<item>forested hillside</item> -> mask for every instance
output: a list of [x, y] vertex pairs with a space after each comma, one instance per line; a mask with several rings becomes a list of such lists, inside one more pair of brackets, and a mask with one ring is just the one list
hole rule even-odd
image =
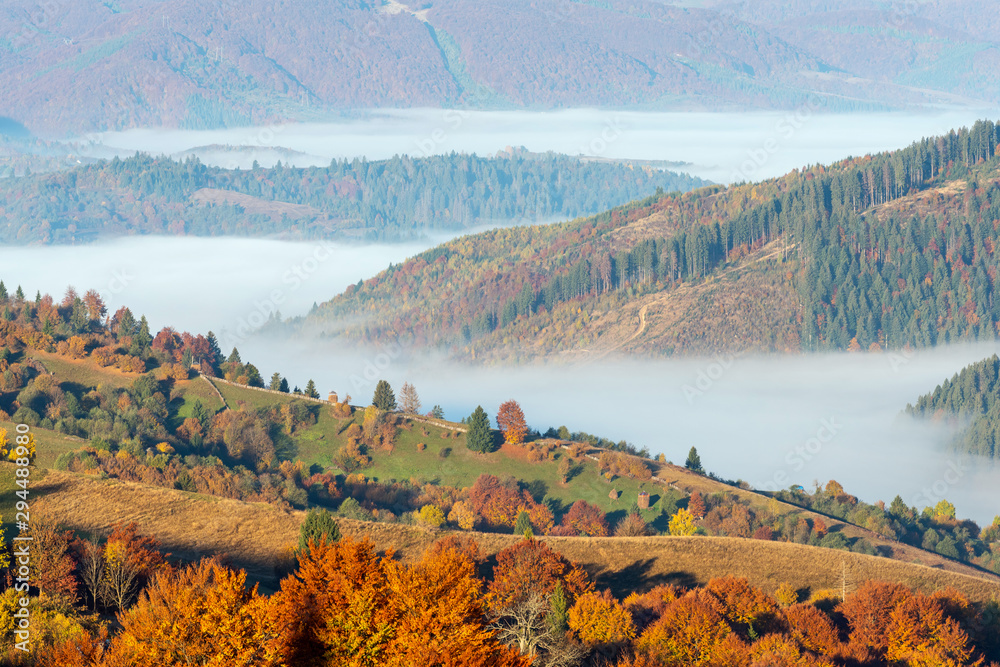
[[912, 416], [945, 421], [956, 427], [958, 432], [952, 444], [961, 451], [1000, 459], [1000, 357], [994, 356], [968, 366], [936, 387], [932, 392], [920, 396], [915, 405], [907, 405], [906, 413]]
[[[903, 150], [818, 166], [760, 183], [660, 195], [591, 217], [561, 224], [492, 231], [443, 244], [346, 291], [314, 312], [306, 324], [356, 340], [383, 340], [402, 336], [422, 345], [445, 347], [458, 356], [506, 358], [636, 350], [656, 354], [745, 350], [885, 349], [995, 337], [1000, 305], [994, 298], [996, 275], [994, 255], [1000, 211], [998, 127], [987, 120], [945, 136], [924, 139]], [[345, 317], [364, 316], [363, 324], [340, 325]]]
[[293, 238], [346, 237], [379, 240], [407, 238], [429, 230], [457, 230], [491, 222], [534, 221], [592, 213], [656, 191], [686, 191], [705, 183], [690, 176], [622, 163], [586, 161], [551, 153], [537, 154], [514, 149], [491, 158], [460, 154], [415, 159], [405, 156], [382, 161], [335, 161], [327, 168], [291, 168], [278, 165], [272, 169], [230, 170], [205, 166], [193, 158], [182, 162], [142, 155], [79, 167], [70, 171], [0, 179], [0, 243], [80, 243], [108, 237], [139, 234], [281, 236]]

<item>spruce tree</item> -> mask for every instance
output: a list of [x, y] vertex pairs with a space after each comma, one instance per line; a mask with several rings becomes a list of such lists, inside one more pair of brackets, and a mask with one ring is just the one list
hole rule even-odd
[[430, 412], [430, 416], [439, 419], [445, 419], [445, 414], [442, 407], [439, 405], [435, 405]]
[[220, 362], [223, 356], [222, 352], [215, 334], [210, 330], [207, 335], [207, 340], [209, 348], [209, 353], [211, 357], [211, 363], [213, 367]]
[[318, 398], [320, 397], [319, 393], [316, 388], [314, 381], [311, 379], [309, 379], [305, 388], [304, 394], [309, 397], [314, 398]]
[[561, 581], [557, 581], [550, 598], [550, 611], [546, 616], [546, 620], [554, 632], [558, 635], [564, 634], [568, 629], [568, 618], [569, 602], [565, 590]]
[[119, 340], [123, 337], [130, 337], [134, 336], [138, 329], [138, 325], [130, 309], [125, 308], [118, 323], [117, 335]]
[[144, 355], [148, 351], [153, 340], [146, 317], [142, 316], [138, 326], [138, 330], [133, 338], [133, 342], [129, 352], [134, 356], [139, 356]]
[[383, 380], [378, 380], [372, 402], [373, 405], [380, 410], [387, 412], [395, 410], [397, 406], [395, 396], [391, 387], [387, 381]]
[[236, 347], [235, 346], [226, 361], [228, 363], [233, 363], [240, 364], [242, 363], [240, 355]]
[[704, 474], [704, 470], [702, 466], [700, 457], [697, 451], [696, 447], [692, 446], [685, 462], [685, 467], [690, 470], [699, 474]]
[[290, 389], [286, 378], [282, 378], [280, 383], [279, 390], [284, 393], [289, 393]]
[[25, 296], [22, 288], [19, 284], [15, 293], [15, 298], [19, 301], [23, 301]]
[[525, 536], [531, 529], [530, 518], [528, 512], [522, 509], [518, 514], [514, 528], [514, 535], [521, 536]]
[[496, 447], [494, 435], [491, 429], [488, 415], [480, 405], [476, 409], [468, 419], [467, 446], [471, 450], [483, 453], [489, 453], [495, 451]]
[[272, 376], [269, 383], [268, 388], [275, 391], [280, 391], [282, 379], [280, 372], [275, 372]]
[[0, 301], [6, 301], [8, 298], [8, 293], [5, 285], [1, 279], [0, 282]]
[[321, 509], [310, 509], [300, 529], [299, 551], [306, 552], [310, 541], [316, 544], [322, 543], [331, 544], [339, 540], [341, 536], [338, 524], [328, 510], [320, 508]]

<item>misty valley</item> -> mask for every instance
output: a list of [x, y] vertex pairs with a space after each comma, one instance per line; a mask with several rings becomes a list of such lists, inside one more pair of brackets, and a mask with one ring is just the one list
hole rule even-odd
[[7, 1], [0, 10], [0, 666], [31, 667], [1000, 667], [1000, 100], [1000, 19], [972, 0], [793, 2], [786, 0], [431, 0], [56, 2]]

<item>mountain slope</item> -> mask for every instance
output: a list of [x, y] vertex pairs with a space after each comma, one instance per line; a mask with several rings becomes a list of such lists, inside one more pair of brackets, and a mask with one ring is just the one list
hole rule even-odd
[[968, 366], [936, 387], [933, 391], [919, 397], [915, 405], [907, 405], [905, 412], [914, 417], [946, 421], [957, 429], [952, 445], [960, 451], [1000, 459], [1000, 357], [994, 356]]
[[540, 154], [511, 149], [492, 158], [461, 154], [412, 159], [406, 156], [380, 161], [336, 161], [327, 167], [230, 170], [205, 166], [193, 158], [182, 162], [140, 155], [124, 160], [115, 159], [66, 171], [0, 180], [0, 243], [76, 243], [124, 235], [149, 234], [323, 237], [351, 236], [372, 239], [402, 239], [435, 229], [464, 229], [481, 224], [575, 216], [600, 210], [659, 189], [685, 191], [704, 184], [699, 178], [620, 162], [585, 161], [552, 153]]
[[992, 122], [978, 122], [973, 128], [921, 141], [905, 150], [853, 159], [759, 183], [653, 197], [596, 216], [561, 224], [495, 231], [452, 241], [388, 270], [317, 308], [302, 324], [307, 328], [366, 342], [402, 339], [447, 350], [456, 357], [497, 360], [639, 351], [656, 355], [809, 349], [897, 348], [996, 336], [1000, 302], [993, 298], [997, 277], [993, 258], [1000, 215], [1000, 133]]
[[903, 15], [866, 0], [848, 12], [832, 12], [818, 3], [777, 11], [756, 11], [745, 6], [677, 7], [656, 0], [536, 3], [529, 0], [446, 0], [410, 5], [394, 0], [265, 1], [203, 3], [192, 0], [143, 0], [41, 5], [31, 0], [9, 0], [0, 9], [0, 99], [5, 100], [0, 112], [44, 135], [151, 126], [202, 128], [321, 118], [337, 110], [379, 107], [472, 107], [536, 109], [575, 106], [654, 108], [796, 108], [817, 91], [832, 110], [868, 109], [944, 103], [987, 104], [998, 102], [996, 33], [983, 28], [971, 0], [937, 0], [908, 5]]

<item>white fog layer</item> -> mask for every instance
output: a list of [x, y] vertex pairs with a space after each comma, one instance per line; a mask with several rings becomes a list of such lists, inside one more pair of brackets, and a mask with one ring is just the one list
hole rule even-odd
[[939, 428], [896, 418], [904, 406], [968, 364], [992, 354], [1000, 344], [944, 348], [913, 353], [841, 354], [711, 360], [625, 361], [568, 367], [478, 368], [447, 364], [392, 349], [355, 352], [328, 341], [277, 340], [253, 335], [256, 323], [269, 313], [269, 300], [287, 317], [304, 314], [314, 304], [338, 294], [347, 286], [432, 244], [345, 246], [332, 244], [220, 239], [168, 239], [143, 237], [84, 247], [3, 248], [0, 275], [11, 291], [20, 283], [30, 296], [38, 289], [60, 296], [69, 283], [81, 291], [93, 287], [104, 293], [112, 311], [123, 304], [148, 317], [154, 330], [167, 325], [197, 333], [216, 331], [227, 354], [233, 345], [267, 377], [277, 370], [299, 387], [312, 377], [320, 390], [351, 394], [358, 405], [370, 401], [376, 379], [385, 378], [398, 388], [405, 379], [416, 385], [426, 410], [440, 403], [450, 419], [458, 420], [481, 403], [493, 418], [499, 403], [511, 397], [520, 401], [530, 425], [539, 429], [561, 425], [617, 440], [624, 439], [682, 464], [689, 448], [696, 445], [707, 469], [727, 478], [742, 478], [761, 489], [836, 479], [865, 501], [890, 500], [897, 494], [921, 508], [945, 497], [956, 504], [960, 514], [988, 524], [999, 511], [1000, 470], [991, 462], [954, 456], [944, 447], [948, 436]]
[[[249, 168], [255, 160], [267, 167], [278, 161], [302, 167], [328, 164], [331, 158], [387, 159], [397, 154], [424, 156], [455, 151], [491, 155], [508, 146], [596, 157], [678, 161], [691, 164], [677, 169], [718, 182], [751, 181], [780, 176], [795, 168], [907, 146], [920, 137], [940, 135], [983, 118], [998, 119], [997, 110], [961, 109], [906, 113], [826, 114], [819, 98], [792, 111], [747, 113], [633, 112], [578, 109], [548, 112], [443, 110], [439, 109], [370, 111], [350, 120], [207, 131], [148, 129], [89, 134], [73, 142], [79, 153], [96, 157], [127, 156], [139, 151], [176, 156], [196, 155], [207, 163], [230, 168]], [[238, 152], [225, 146], [248, 147]]]

